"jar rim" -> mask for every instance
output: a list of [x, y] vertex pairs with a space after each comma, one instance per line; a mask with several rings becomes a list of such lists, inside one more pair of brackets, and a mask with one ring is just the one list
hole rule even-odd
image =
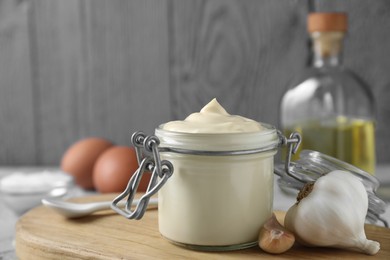
[[272, 125], [264, 123], [259, 123], [263, 126], [263, 130], [254, 132], [214, 133], [190, 133], [167, 130], [163, 128], [164, 124], [159, 125], [155, 130], [155, 135], [160, 139], [160, 146], [164, 151], [164, 148], [173, 149], [181, 149], [195, 151], [207, 151], [211, 152], [216, 151], [229, 152], [240, 151], [244, 153], [248, 151], [247, 153], [263, 152], [272, 150], [276, 150], [279, 146], [280, 142], [279, 136], [276, 128]]

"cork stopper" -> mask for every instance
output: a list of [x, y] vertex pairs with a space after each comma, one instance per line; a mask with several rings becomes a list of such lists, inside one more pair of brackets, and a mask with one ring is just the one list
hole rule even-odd
[[308, 28], [307, 28], [310, 33], [317, 31], [322, 32], [333, 31], [337, 31], [346, 32], [347, 30], [347, 15], [344, 13], [311, 13], [308, 15], [307, 24]]

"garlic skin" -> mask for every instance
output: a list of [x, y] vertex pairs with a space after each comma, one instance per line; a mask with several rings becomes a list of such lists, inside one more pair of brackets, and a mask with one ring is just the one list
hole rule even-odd
[[279, 254], [283, 253], [287, 251], [294, 245], [295, 239], [294, 234], [289, 231], [280, 224], [277, 219], [275, 214], [273, 214], [272, 217], [267, 220], [260, 230], [259, 235], [259, 240], [258, 244], [260, 248], [264, 251], [268, 253], [275, 254]]
[[313, 246], [342, 248], [362, 252], [371, 255], [375, 254], [380, 250], [380, 245], [377, 241], [367, 240], [364, 229], [365, 218], [368, 208], [368, 196], [363, 184], [354, 176], [348, 172], [337, 170], [319, 178], [310, 189], [306, 191], [307, 195], [290, 208], [287, 213], [285, 219], [285, 227], [294, 233], [297, 241], [304, 245]]

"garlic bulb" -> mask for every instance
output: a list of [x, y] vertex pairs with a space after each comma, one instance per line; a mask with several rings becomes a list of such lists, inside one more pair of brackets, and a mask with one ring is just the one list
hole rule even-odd
[[285, 218], [285, 227], [294, 233], [298, 241], [305, 245], [312, 246], [344, 248], [361, 252], [372, 255], [377, 253], [381, 247], [378, 242], [366, 239], [364, 228], [365, 217], [367, 213], [368, 205], [368, 198], [367, 193], [362, 183], [354, 176], [348, 172], [337, 170], [329, 173], [321, 177], [314, 183], [306, 185], [306, 189], [303, 189], [298, 196], [298, 202], [289, 209]]

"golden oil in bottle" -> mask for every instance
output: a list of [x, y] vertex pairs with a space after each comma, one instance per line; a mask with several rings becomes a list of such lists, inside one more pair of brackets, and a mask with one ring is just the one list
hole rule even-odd
[[292, 157], [293, 161], [299, 158], [299, 152], [304, 149], [314, 150], [334, 157], [358, 167], [371, 174], [375, 174], [375, 165], [376, 161], [375, 152], [375, 127], [374, 122], [361, 119], [353, 119], [340, 116], [332, 119], [317, 121], [312, 121], [289, 127], [284, 130], [284, 135], [289, 136], [291, 132], [299, 132], [302, 136], [302, 142], [297, 153]]

